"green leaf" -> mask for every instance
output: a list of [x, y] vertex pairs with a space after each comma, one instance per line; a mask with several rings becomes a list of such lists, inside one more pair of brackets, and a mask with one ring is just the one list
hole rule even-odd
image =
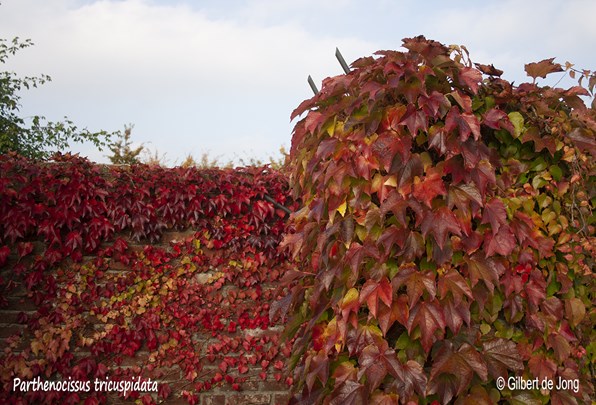
[[514, 135], [513, 133], [514, 138], [517, 138], [522, 134], [524, 126], [524, 118], [519, 112], [515, 111], [514, 112], [510, 112], [508, 115], [509, 119], [513, 125], [514, 127]]
[[549, 167], [549, 171], [555, 181], [560, 181], [563, 175], [562, 171], [560, 167], [556, 165], [552, 165]]
[[548, 164], [547, 164], [542, 156], [538, 156], [530, 165], [529, 170], [539, 172], [545, 170], [548, 166]]

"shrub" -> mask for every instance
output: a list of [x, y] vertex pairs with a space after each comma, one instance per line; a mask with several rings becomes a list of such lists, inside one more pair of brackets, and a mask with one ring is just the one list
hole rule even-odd
[[[567, 403], [588, 402], [593, 393], [594, 333], [594, 237], [596, 114], [580, 98], [591, 94], [596, 78], [586, 71], [590, 91], [580, 86], [564, 89], [538, 86], [535, 79], [563, 69], [551, 60], [525, 65], [534, 82], [516, 86], [500, 78], [502, 72], [488, 65], [471, 64], [466, 50], [418, 37], [404, 40], [406, 52], [384, 51], [355, 61], [351, 73], [324, 80], [321, 92], [297, 107], [291, 118], [309, 112], [295, 125], [290, 156], [291, 185], [305, 206], [293, 216], [294, 233], [287, 235], [284, 244], [291, 251], [298, 269], [286, 277], [289, 295], [272, 309], [272, 314], [292, 312], [287, 332], [297, 337], [291, 362], [294, 372], [294, 403], [448, 403], [489, 403], [503, 400], [521, 403]], [[555, 382], [559, 379], [579, 381], [578, 390], [523, 390], [507, 385], [499, 391], [497, 381], [501, 377]]]

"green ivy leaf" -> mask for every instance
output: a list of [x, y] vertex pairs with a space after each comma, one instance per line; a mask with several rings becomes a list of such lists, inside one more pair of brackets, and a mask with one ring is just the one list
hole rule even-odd
[[513, 125], [514, 129], [514, 133], [512, 134], [514, 138], [517, 138], [522, 134], [524, 126], [524, 118], [519, 112], [515, 111], [514, 112], [510, 112], [508, 115], [509, 119]]

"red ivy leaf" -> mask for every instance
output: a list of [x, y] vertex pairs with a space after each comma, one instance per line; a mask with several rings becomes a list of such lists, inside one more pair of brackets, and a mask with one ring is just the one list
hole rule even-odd
[[427, 381], [427, 377], [421, 365], [417, 362], [413, 360], [408, 360], [404, 365], [398, 360], [396, 355], [390, 355], [386, 354], [385, 359], [389, 372], [395, 379], [392, 385], [400, 396], [402, 398], [408, 398], [416, 391], [419, 395], [424, 396], [426, 391]]
[[315, 154], [315, 159], [320, 160], [327, 160], [333, 153], [339, 141], [335, 138], [330, 138], [322, 141], [319, 145]]
[[546, 379], [549, 380], [554, 380], [556, 373], [557, 368], [556, 364], [552, 359], [546, 358], [543, 354], [539, 353], [533, 354], [528, 362], [528, 366], [532, 375], [542, 381]]
[[[18, 243], [17, 248], [18, 255], [20, 259], [26, 256], [32, 252], [34, 247], [32, 242], [22, 242]], [[1, 258], [0, 261], [1, 263]]]
[[65, 239], [65, 243], [64, 244], [67, 249], [71, 252], [73, 252], [76, 250], [81, 248], [83, 243], [82, 237], [80, 232], [76, 231], [73, 231], [69, 232]]
[[454, 213], [447, 207], [443, 206], [425, 216], [421, 225], [421, 230], [424, 237], [429, 233], [433, 235], [440, 249], [443, 249], [449, 232], [461, 236], [461, 229], [458, 221]]
[[430, 350], [435, 340], [434, 334], [436, 330], [440, 330], [444, 333], [446, 325], [443, 310], [438, 301], [435, 299], [429, 302], [421, 302], [410, 310], [410, 315], [407, 326], [408, 332], [410, 335], [417, 325], [420, 329], [421, 333], [421, 341], [423, 349], [428, 353]]
[[548, 74], [556, 72], [562, 72], [563, 70], [562, 66], [558, 63], [554, 63], [554, 58], [548, 58], [550, 59], [545, 59], [539, 62], [529, 63], [524, 66], [524, 68], [528, 76], [534, 79], [538, 77], [546, 78]]
[[482, 354], [487, 366], [490, 376], [495, 379], [499, 377], [507, 378], [508, 374], [508, 370], [518, 372], [523, 371], [524, 367], [520, 354], [515, 343], [511, 341], [500, 338], [495, 338], [490, 340], [483, 342], [482, 347], [483, 347]]
[[474, 63], [475, 66], [483, 73], [487, 75], [500, 77], [503, 73], [503, 71], [499, 69], [495, 68], [493, 64], [489, 65], [480, 64], [478, 63]]
[[384, 355], [376, 344], [372, 344], [365, 347], [358, 359], [360, 369], [358, 372], [358, 378], [361, 379], [362, 375], [366, 375], [368, 392], [373, 392], [381, 383], [387, 374], [387, 367], [384, 359]]
[[397, 106], [390, 107], [385, 110], [385, 115], [382, 121], [381, 126], [382, 128], [391, 129], [397, 131], [399, 127], [399, 123], [400, 123], [407, 110], [407, 106], [403, 105], [399, 105]]
[[497, 234], [502, 224], [506, 224], [507, 220], [507, 214], [505, 206], [503, 202], [499, 198], [493, 197], [485, 206], [483, 211], [482, 222], [480, 223], [485, 224], [490, 223], [493, 235]]
[[170, 396], [172, 391], [170, 386], [166, 383], [163, 383], [159, 385], [158, 392], [158, 396], [164, 399], [166, 399]]
[[414, 53], [417, 53], [429, 60], [431, 60], [435, 58], [443, 55], [447, 55], [449, 51], [444, 45], [437, 41], [426, 39], [424, 36], [420, 35], [412, 38], [403, 38], [403, 47], [409, 50]]
[[457, 334], [464, 322], [468, 325], [470, 325], [470, 315], [469, 304], [465, 303], [455, 304], [453, 297], [450, 297], [442, 301], [444, 317], [445, 317], [446, 326], [449, 327], [454, 334]]
[[428, 127], [428, 120], [426, 115], [424, 111], [416, 109], [413, 104], [410, 104], [407, 113], [400, 123], [404, 123], [407, 127], [412, 137], [416, 137], [419, 130], [426, 131]]
[[439, 119], [445, 116], [451, 106], [451, 104], [448, 99], [444, 94], [439, 92], [435, 90], [428, 96], [424, 95], [424, 94], [419, 97], [418, 102], [419, 105], [426, 114], [428, 116], [437, 119]]
[[439, 277], [438, 284], [438, 289], [441, 299], [444, 299], [450, 292], [453, 297], [455, 305], [459, 305], [461, 303], [463, 296], [467, 296], [471, 300], [473, 300], [472, 292], [467, 282], [458, 271], [451, 269], [444, 274], [443, 276]]
[[390, 170], [394, 158], [396, 154], [399, 154], [404, 161], [409, 160], [412, 142], [412, 138], [408, 136], [402, 136], [389, 131], [381, 134], [371, 146], [372, 151], [387, 172]]
[[576, 128], [567, 135], [572, 141], [579, 149], [583, 151], [587, 151], [594, 157], [596, 157], [596, 141], [594, 138], [593, 133], [591, 133], [587, 130], [582, 128]]
[[327, 116], [317, 111], [310, 111], [305, 119], [305, 130], [311, 133], [315, 133], [325, 121], [327, 118]]
[[376, 393], [374, 394], [373, 394], [370, 400], [370, 404], [373, 405], [393, 405], [398, 404], [398, 395], [394, 393], [389, 394], [383, 393]]
[[443, 182], [441, 173], [436, 170], [429, 170], [429, 173], [423, 178], [421, 182], [414, 182], [413, 196], [425, 204], [430, 208], [432, 208], [432, 200], [439, 195], [446, 195], [447, 193], [444, 182]]
[[512, 253], [516, 246], [516, 240], [514, 235], [511, 229], [508, 225], [502, 225], [495, 236], [488, 233], [485, 234], [486, 257], [489, 257], [496, 253], [501, 255], [507, 257]]
[[0, 267], [4, 266], [7, 263], [9, 255], [10, 255], [10, 249], [8, 246], [4, 245], [5, 246], [0, 247]]
[[535, 268], [531, 273], [529, 280], [524, 286], [525, 291], [527, 295], [530, 306], [538, 307], [542, 301], [546, 298], [546, 282], [543, 275], [541, 271]]
[[469, 184], [450, 185], [447, 201], [448, 209], [452, 209], [454, 205], [463, 212], [471, 212], [470, 207], [482, 207], [483, 204], [481, 195], [478, 189], [474, 183], [467, 183]]
[[436, 294], [435, 273], [430, 271], [426, 272], [422, 272], [413, 264], [409, 264], [400, 268], [400, 270], [392, 280], [393, 289], [397, 291], [404, 283], [407, 287], [408, 305], [411, 309], [416, 304], [426, 290], [432, 300]]
[[333, 377], [337, 384], [342, 383], [349, 380], [353, 381], [357, 381], [357, 370], [354, 366], [350, 361], [345, 361], [338, 365], [333, 373]]
[[492, 259], [483, 257], [478, 252], [468, 257], [464, 257], [464, 261], [466, 262], [467, 271], [471, 281], [472, 288], [477, 284], [479, 280], [482, 280], [492, 293], [494, 290], [494, 286], [498, 283], [500, 275], [504, 273], [504, 268]]
[[474, 68], [470, 67], [461, 68], [457, 77], [458, 82], [462, 85], [467, 86], [470, 88], [473, 94], [477, 93], [479, 85], [482, 80], [482, 75], [480, 71]]
[[487, 186], [496, 184], [496, 179], [495, 170], [491, 163], [487, 159], [483, 159], [478, 162], [477, 166], [472, 171], [472, 177], [479, 189], [483, 196], [486, 192]]
[[474, 134], [474, 139], [477, 140], [480, 138], [480, 122], [476, 116], [473, 113], [469, 112], [460, 113], [459, 109], [455, 106], [453, 106], [447, 115], [445, 122], [445, 131], [450, 132], [457, 129], [459, 134], [459, 141], [464, 142], [469, 138], [470, 134]]
[[365, 347], [371, 344], [382, 345], [384, 340], [382, 335], [376, 326], [361, 325], [360, 324], [356, 330], [352, 329], [349, 330], [347, 335], [346, 342], [350, 356], [354, 356], [356, 353], [360, 353]]
[[366, 302], [371, 313], [376, 319], [377, 315], [377, 304], [379, 300], [386, 304], [387, 307], [391, 307], [393, 299], [393, 290], [391, 285], [386, 277], [382, 277], [380, 281], [376, 281], [371, 279], [366, 282], [363, 287], [360, 294], [360, 303]]
[[559, 363], [563, 363], [564, 361], [568, 359], [571, 351], [568, 339], [564, 336], [558, 333], [552, 333], [548, 335], [547, 343], [547, 347], [554, 350], [555, 357]]
[[423, 167], [422, 162], [418, 154], [413, 154], [410, 159], [400, 166], [397, 175], [397, 189], [404, 197], [408, 195], [411, 191], [411, 187], [415, 177], [417, 176], [421, 176], [423, 172]]
[[492, 108], [483, 115], [482, 119], [482, 123], [490, 128], [498, 130], [499, 129], [504, 129], [511, 133], [509, 134], [515, 135], [515, 129], [508, 116], [505, 112], [496, 108]]
[[[470, 386], [474, 374], [478, 375], [482, 381], [487, 381], [488, 375], [487, 367], [480, 354], [474, 347], [465, 342], [458, 350], [454, 351], [451, 345], [446, 342], [436, 358], [430, 374], [428, 394], [433, 394], [437, 393], [441, 396], [444, 403], [449, 402], [453, 396], [461, 394], [464, 390]], [[441, 392], [441, 386], [445, 382], [437, 378], [441, 376], [449, 379], [451, 388]], [[455, 392], [452, 391], [455, 387]], [[442, 376], [445, 374], [449, 376]]]
[[328, 379], [329, 371], [329, 359], [324, 352], [318, 352], [317, 354], [308, 356], [306, 360], [306, 370], [308, 370], [305, 380], [309, 390], [311, 392], [317, 378], [324, 385]]
[[335, 405], [360, 405], [366, 403], [366, 399], [364, 386], [356, 381], [349, 380], [336, 387], [331, 395], [331, 399], [329, 403]]

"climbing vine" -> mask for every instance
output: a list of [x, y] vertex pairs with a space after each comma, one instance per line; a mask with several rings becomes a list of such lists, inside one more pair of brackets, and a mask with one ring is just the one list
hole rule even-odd
[[[595, 204], [596, 114], [581, 97], [593, 97], [594, 75], [587, 71], [588, 89], [580, 86], [564, 89], [541, 86], [536, 79], [564, 69], [552, 60], [525, 65], [532, 82], [513, 86], [491, 65], [472, 64], [464, 47], [448, 47], [422, 37], [404, 39], [404, 51], [384, 51], [355, 61], [349, 74], [326, 79], [319, 94], [301, 104], [292, 114], [292, 119], [304, 114], [294, 128], [291, 153], [291, 186], [305, 204], [292, 218], [295, 231], [286, 235], [283, 244], [298, 265], [285, 280], [290, 293], [272, 307], [272, 315], [291, 313], [287, 334], [296, 337], [291, 364], [294, 374], [293, 403], [449, 403], [516, 401], [520, 403], [587, 403], [592, 396], [595, 354], [594, 311]], [[578, 381], [578, 390], [527, 390], [496, 384], [500, 378]]]
[[[148, 404], [179, 396], [197, 404], [200, 394], [218, 387], [239, 391], [245, 383], [271, 380], [289, 384], [282, 362], [289, 354], [290, 341], [280, 341], [279, 324], [269, 321], [269, 304], [276, 298], [275, 287], [288, 266], [286, 257], [276, 250], [285, 228], [287, 214], [264, 197], [295, 210], [297, 204], [287, 196], [287, 184], [283, 176], [266, 168], [226, 170], [167, 169], [142, 165], [101, 167], [76, 156], [61, 156], [58, 163], [39, 163], [10, 154], [0, 156], [0, 292], [0, 309], [9, 306], [8, 298], [20, 289], [35, 302], [36, 310], [20, 312], [18, 322], [26, 326], [24, 332], [10, 337], [0, 359], [1, 401], [103, 403], [111, 394]], [[55, 391], [13, 390], [16, 380], [82, 381], [133, 381], [139, 378], [158, 382], [158, 392]], [[164, 232], [176, 236], [163, 242]]]

